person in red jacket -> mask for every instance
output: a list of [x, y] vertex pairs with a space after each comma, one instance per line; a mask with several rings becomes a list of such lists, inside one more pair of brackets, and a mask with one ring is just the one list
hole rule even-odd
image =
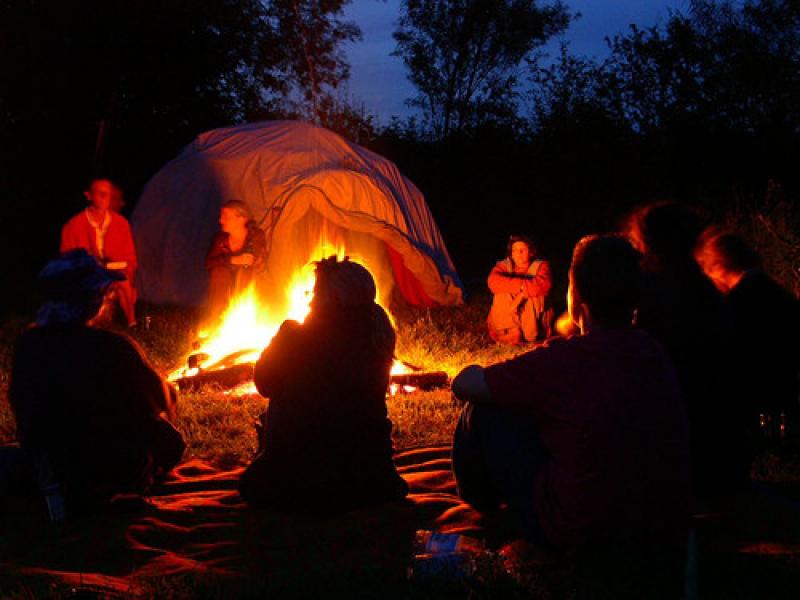
[[84, 194], [89, 204], [87, 208], [71, 218], [62, 228], [60, 247], [61, 253], [80, 248], [84, 249], [109, 269], [121, 272], [125, 278], [115, 283], [112, 292], [118, 298], [129, 327], [136, 326], [135, 306], [136, 294], [134, 282], [137, 265], [136, 253], [130, 226], [125, 218], [110, 207], [115, 194], [115, 185], [107, 178], [94, 178], [90, 183]]
[[507, 257], [496, 263], [488, 278], [488, 285], [493, 295], [493, 302], [487, 321], [490, 335], [496, 342], [516, 345], [525, 342], [531, 342], [548, 337], [550, 333], [551, 314], [544, 304], [552, 285], [551, 273], [549, 263], [538, 258], [534, 244], [529, 238], [521, 236], [511, 236], [507, 246]]

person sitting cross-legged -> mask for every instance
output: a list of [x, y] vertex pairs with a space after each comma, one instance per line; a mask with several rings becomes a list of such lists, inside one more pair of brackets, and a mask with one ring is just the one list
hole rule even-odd
[[582, 239], [575, 248], [569, 275], [568, 310], [581, 335], [554, 339], [511, 360], [484, 368], [473, 365], [462, 370], [451, 384], [454, 396], [465, 403], [454, 435], [453, 466], [460, 496], [481, 512], [490, 512], [506, 504], [528, 540], [565, 547], [607, 547], [613, 543], [659, 546], [668, 542], [681, 552], [685, 552], [690, 504], [687, 422], [674, 369], [661, 345], [646, 333], [632, 326], [641, 279], [638, 254], [626, 240], [615, 236], [593, 236]]

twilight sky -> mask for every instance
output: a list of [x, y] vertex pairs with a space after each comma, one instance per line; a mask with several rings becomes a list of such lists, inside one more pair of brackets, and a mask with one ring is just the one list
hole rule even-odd
[[[363, 102], [368, 111], [377, 114], [382, 122], [386, 123], [392, 115], [407, 116], [412, 112], [405, 104], [405, 100], [414, 95], [415, 90], [406, 78], [405, 68], [401, 60], [390, 55], [395, 46], [392, 34], [399, 12], [399, 0], [354, 0], [346, 11], [346, 17], [355, 20], [363, 31], [363, 40], [346, 48], [352, 68], [348, 93], [359, 103]], [[570, 10], [582, 13], [582, 18], [574, 22], [565, 34], [574, 54], [603, 57], [607, 51], [604, 38], [626, 30], [629, 24], [634, 23], [641, 26], [649, 26], [667, 18], [669, 9], [687, 9], [688, 0], [564, 0]], [[557, 41], [548, 47], [557, 50]]]

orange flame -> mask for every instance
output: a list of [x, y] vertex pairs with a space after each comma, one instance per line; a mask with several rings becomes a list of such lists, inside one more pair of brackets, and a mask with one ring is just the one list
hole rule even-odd
[[[289, 318], [302, 323], [309, 314], [315, 280], [313, 261], [335, 255], [341, 260], [348, 255], [343, 246], [321, 242], [307, 263], [293, 273], [285, 292], [284, 310], [263, 304], [256, 291], [256, 287], [253, 283], [238, 297], [234, 298], [215, 329], [209, 332], [200, 332], [201, 345], [193, 354], [204, 356], [195, 369], [180, 367], [168, 375], [168, 379], [172, 381], [197, 374], [201, 369], [213, 369], [245, 362], [255, 362], [264, 348], [268, 346], [283, 322]], [[391, 370], [392, 374], [408, 373], [410, 369], [400, 361], [395, 360]], [[377, 284], [379, 280], [365, 260], [351, 254], [350, 259], [363, 265], [370, 271]], [[381, 290], [377, 292], [378, 301], [386, 310], [394, 325], [394, 320], [382, 300]], [[254, 393], [253, 384], [243, 385], [241, 393]], [[412, 386], [401, 386], [403, 391], [413, 391]], [[391, 394], [402, 390], [393, 385]]]

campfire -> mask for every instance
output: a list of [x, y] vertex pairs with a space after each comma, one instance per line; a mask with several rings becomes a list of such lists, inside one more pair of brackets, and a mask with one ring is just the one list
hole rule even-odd
[[[337, 254], [341, 260], [346, 254], [343, 247], [321, 244], [310, 260], [292, 275], [285, 290], [285, 300], [282, 307], [278, 301], [270, 305], [260, 298], [255, 284], [251, 284], [246, 290], [233, 300], [215, 327], [199, 332], [195, 347], [182, 366], [169, 374], [168, 379], [184, 390], [196, 390], [210, 384], [230, 390], [237, 395], [255, 393], [253, 381], [253, 366], [263, 350], [270, 342], [286, 319], [292, 319], [302, 323], [310, 311], [315, 278], [313, 260]], [[441, 371], [428, 372], [395, 358], [391, 371], [391, 385], [387, 392], [393, 394], [443, 386], [448, 383], [448, 375]], [[366, 260], [350, 255], [350, 259], [360, 263], [370, 270], [376, 282], [380, 281]], [[378, 289], [379, 302], [395, 323], [387, 307], [388, 302]]]

